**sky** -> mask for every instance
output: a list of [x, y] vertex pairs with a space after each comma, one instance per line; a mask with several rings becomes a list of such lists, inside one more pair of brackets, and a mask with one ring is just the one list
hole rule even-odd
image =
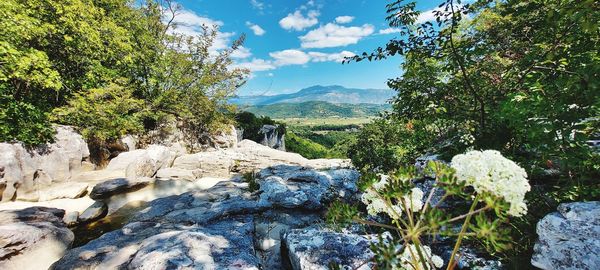
[[[212, 49], [216, 51], [226, 48], [243, 33], [247, 36], [243, 46], [233, 53], [235, 66], [251, 69], [251, 73], [247, 82], [238, 92], [239, 95], [270, 95], [295, 92], [314, 85], [340, 85], [352, 88], [363, 88], [386, 89], [386, 81], [401, 75], [400, 65], [403, 60], [398, 56], [380, 61], [342, 64], [341, 60], [346, 56], [370, 52], [398, 35], [397, 30], [389, 27], [385, 20], [385, 5], [390, 1], [382, 0], [178, 0], [181, 9], [176, 16], [177, 27], [174, 31], [189, 34], [201, 31], [201, 25], [216, 25], [220, 31]], [[416, 8], [422, 12], [418, 20], [424, 22], [433, 18], [432, 11], [437, 5], [437, 0], [418, 1]]]

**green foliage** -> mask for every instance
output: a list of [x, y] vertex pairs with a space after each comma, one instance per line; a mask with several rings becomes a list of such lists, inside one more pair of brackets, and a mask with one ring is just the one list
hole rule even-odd
[[243, 83], [248, 71], [241, 69], [231, 69], [231, 53], [241, 46], [244, 38], [235, 41], [230, 48], [214, 52], [209, 50], [217, 35], [216, 29], [205, 28], [199, 36], [189, 37], [176, 34], [171, 30], [176, 26], [172, 21], [179, 8], [173, 1], [142, 1], [133, 6], [129, 0], [74, 0], [70, 1], [50, 0], [7, 0], [0, 3], [0, 86], [2, 98], [1, 140], [20, 140], [27, 144], [35, 144], [51, 140], [47, 114], [56, 113], [50, 118], [56, 122], [74, 125], [90, 140], [113, 140], [128, 132], [139, 133], [145, 128], [154, 128], [167, 119], [177, 122], [188, 139], [200, 140], [203, 134], [216, 131], [231, 123], [230, 112], [234, 109], [225, 103]]
[[[391, 218], [363, 218], [364, 214], [359, 211], [357, 207], [337, 202], [332, 204], [327, 215], [327, 222], [335, 227], [356, 223], [391, 232], [390, 237], [379, 236], [381, 240], [372, 245], [375, 256], [372, 261], [383, 269], [400, 268], [408, 261], [406, 247], [412, 246], [421, 247], [425, 255], [424, 243], [428, 243], [438, 236], [455, 240], [453, 258], [464, 240], [486, 249], [491, 253], [510, 251], [515, 244], [511, 239], [509, 204], [500, 197], [489, 192], [478, 192], [467, 186], [455, 176], [455, 170], [440, 162], [430, 162], [424, 171], [419, 172], [412, 165], [393, 171], [383, 183], [379, 174], [364, 174], [361, 181], [368, 191], [377, 195], [371, 199], [382, 200], [384, 204], [373, 204], [375, 208], [382, 207], [382, 211]], [[417, 199], [425, 202], [416, 207], [407, 195], [415, 191], [415, 182], [423, 179], [427, 175], [436, 175], [432, 190]], [[420, 263], [432, 264], [432, 260], [431, 256], [413, 256], [411, 265], [420, 265], [413, 269], [434, 269]], [[456, 204], [450, 209], [440, 207], [450, 198], [467, 202], [467, 204]], [[437, 190], [444, 192], [439, 201], [433, 203], [431, 194]], [[446, 264], [452, 265], [452, 260]]]
[[362, 117], [372, 117], [377, 116], [382, 112], [391, 108], [390, 104], [337, 104], [320, 101], [308, 101], [310, 102], [294, 103], [281, 103], [266, 105], [251, 106], [244, 109], [257, 115], [262, 115], [277, 119], [286, 118], [313, 118], [336, 117], [351, 117], [355, 118]]
[[253, 172], [247, 172], [242, 175], [244, 182], [248, 183], [248, 189], [251, 193], [252, 192], [259, 190], [260, 187], [257, 181], [257, 176], [258, 176], [256, 172], [252, 171]]
[[[459, 152], [471, 147], [498, 149], [515, 160], [521, 162], [531, 175], [542, 177], [543, 170], [558, 169], [564, 177], [597, 177], [599, 170], [588, 161], [597, 159], [598, 154], [584, 144], [598, 130], [599, 79], [599, 56], [600, 37], [598, 33], [600, 16], [598, 1], [496, 1], [480, 0], [471, 4], [455, 5], [457, 1], [441, 1], [442, 8], [435, 14], [436, 22], [417, 23], [415, 5], [406, 1], [394, 1], [387, 5], [389, 26], [399, 28], [402, 38], [395, 38], [373, 53], [356, 56], [354, 60], [375, 60], [400, 55], [404, 56], [403, 76], [388, 81], [390, 88], [398, 90], [398, 95], [393, 102], [394, 110], [390, 118], [397, 119], [400, 124], [419, 121], [415, 128], [425, 131], [433, 126], [437, 127], [428, 143], [436, 147], [451, 145], [457, 149], [448, 149], [448, 153]], [[408, 137], [397, 145], [407, 146], [413, 138]]]
[[286, 149], [288, 151], [297, 153], [308, 159], [315, 159], [327, 157], [328, 153], [328, 149], [321, 145], [312, 141], [298, 136], [292, 132], [288, 132], [285, 139]]
[[111, 84], [104, 88], [90, 89], [88, 92], [75, 94], [68, 102], [66, 106], [58, 108], [53, 111], [53, 118], [60, 123], [77, 126], [80, 130], [83, 136], [93, 141], [105, 141], [120, 138], [127, 134], [140, 134], [143, 130], [143, 126], [141, 121], [144, 105], [143, 101], [132, 96], [132, 89], [117, 84]]
[[260, 142], [263, 138], [263, 134], [259, 134], [259, 130], [265, 125], [276, 125], [277, 123], [269, 117], [264, 116], [258, 117], [254, 114], [248, 111], [244, 111], [239, 113], [235, 117], [235, 119], [239, 128], [243, 129], [243, 138], [252, 140], [256, 142]]
[[414, 163], [416, 158], [426, 153], [441, 150], [441, 146], [436, 148], [436, 139], [438, 139], [435, 135], [441, 128], [434, 125], [426, 125], [422, 122], [414, 120], [405, 122], [391, 118], [388, 119], [378, 119], [369, 124], [365, 125], [360, 131], [355, 142], [349, 148], [349, 156], [352, 160], [354, 165], [363, 170], [373, 170], [385, 172], [393, 170], [401, 166], [406, 166]]
[[0, 94], [0, 141], [10, 142], [15, 141], [19, 141], [28, 146], [33, 146], [52, 141], [54, 131], [50, 124], [45, 113], [33, 105], [28, 103], [17, 101], [10, 95]]

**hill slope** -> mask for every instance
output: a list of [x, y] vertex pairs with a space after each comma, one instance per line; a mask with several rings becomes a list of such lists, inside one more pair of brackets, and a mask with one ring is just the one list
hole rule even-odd
[[376, 116], [380, 113], [391, 108], [391, 104], [336, 104], [320, 101], [308, 101], [310, 102], [294, 103], [281, 103], [269, 105], [265, 105], [251, 106], [243, 109], [258, 115], [268, 116], [272, 118], [314, 118], [337, 117], [345, 117], [352, 118]]
[[346, 88], [342, 86], [335, 85], [331, 86], [314, 86], [303, 89], [296, 93], [267, 96], [262, 95], [258, 96], [242, 96], [231, 99], [230, 102], [240, 105], [268, 105], [280, 103], [300, 103], [310, 101], [322, 101], [332, 103], [337, 103], [358, 104], [362, 103], [377, 104], [384, 104], [395, 95], [395, 91], [388, 89], [362, 89]]

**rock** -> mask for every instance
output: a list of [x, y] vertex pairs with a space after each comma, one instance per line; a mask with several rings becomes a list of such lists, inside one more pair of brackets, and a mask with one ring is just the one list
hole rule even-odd
[[158, 179], [165, 180], [169, 179], [178, 180], [194, 181], [202, 176], [202, 174], [200, 170], [189, 170], [180, 168], [176, 168], [170, 167], [172, 168], [167, 168], [161, 169], [157, 172], [155, 177]]
[[600, 201], [594, 201], [592, 202], [586, 202], [564, 203], [558, 206], [558, 212], [554, 212], [547, 215], [537, 223], [537, 233], [539, 238], [534, 247], [534, 253], [531, 260], [533, 266], [543, 269], [600, 269]]
[[26, 199], [39, 199], [32, 197], [28, 193], [42, 189], [53, 183], [69, 181], [75, 174], [81, 171], [82, 161], [87, 160], [90, 154], [87, 145], [81, 136], [74, 131], [71, 127], [61, 126], [56, 126], [55, 142], [50, 144], [41, 145], [33, 149], [26, 150], [20, 143], [0, 143], [0, 169], [2, 172], [0, 175], [0, 187], [2, 194], [2, 201], [6, 201], [16, 199], [20, 199], [20, 196], [26, 194]]
[[256, 231], [254, 239], [255, 247], [263, 269], [284, 269], [281, 253], [281, 238], [282, 234], [291, 229], [302, 228], [321, 222], [320, 214], [313, 211], [295, 210], [268, 210], [258, 215], [255, 219], [254, 227]]
[[174, 160], [172, 168], [179, 169], [183, 169], [193, 171], [196, 177], [230, 177], [233, 167], [244, 157], [238, 153], [228, 150], [218, 150], [214, 151], [204, 152], [180, 156]]
[[280, 132], [279, 125], [263, 125], [258, 132], [264, 136], [260, 143], [261, 144], [277, 150], [285, 151], [285, 132]]
[[316, 171], [305, 167], [295, 166], [279, 165], [264, 170], [260, 172], [258, 182], [260, 186], [259, 190], [261, 203], [267, 205], [272, 204], [276, 206], [287, 208], [301, 208], [315, 210], [323, 209], [329, 203], [335, 199], [340, 198], [349, 201], [356, 199], [354, 196], [358, 192], [357, 181], [360, 175], [355, 170], [345, 169], [322, 171]]
[[368, 262], [374, 255], [370, 249], [371, 241], [363, 236], [354, 234], [338, 233], [314, 228], [294, 229], [287, 232], [282, 236], [284, 254], [289, 261], [291, 268], [295, 270], [308, 269], [313, 270], [322, 269], [324, 270], [329, 269], [330, 264], [337, 264], [343, 269], [372, 269], [373, 265]]
[[253, 235], [252, 216], [239, 216], [216, 222], [206, 226], [171, 224], [152, 222], [135, 222], [127, 225], [121, 229], [105, 234], [101, 237], [81, 247], [71, 250], [53, 266], [55, 270], [68, 269], [259, 269], [258, 259], [254, 255], [254, 249], [251, 235]]
[[130, 151], [136, 150], [137, 148], [138, 139], [131, 135], [128, 135], [121, 138], [121, 142], [125, 145], [127, 146], [127, 150]]
[[129, 179], [125, 178], [117, 178], [100, 183], [94, 186], [89, 196], [95, 200], [99, 200], [106, 199], [114, 195], [124, 193], [135, 191], [145, 187], [152, 183], [154, 180], [151, 178], [142, 178], [134, 180]]
[[61, 258], [67, 248], [70, 246], [74, 239], [74, 235], [66, 226], [62, 220], [65, 211], [51, 208], [35, 207], [20, 210], [10, 211], [0, 211], [0, 269], [48, 269], [52, 263]]
[[272, 166], [280, 164], [286, 164], [306, 166], [317, 169], [328, 168], [347, 168], [351, 167], [350, 161], [341, 159], [331, 160], [326, 159], [310, 160], [305, 158], [298, 154], [285, 152], [270, 148], [249, 140], [244, 140], [239, 143], [237, 148], [223, 149], [184, 155], [177, 157], [173, 163], [173, 168], [180, 169], [191, 170], [195, 171], [196, 177], [231, 177], [232, 173], [240, 173], [256, 171]]
[[88, 208], [80, 215], [79, 216], [77, 220], [80, 223], [87, 223], [98, 220], [106, 216], [108, 212], [108, 208], [105, 202], [96, 202]]
[[233, 148], [237, 147], [238, 139], [237, 131], [235, 127], [236, 126], [230, 125], [227, 130], [221, 131], [214, 135], [210, 135], [209, 138], [210, 138], [209, 142], [211, 147], [218, 148]]
[[181, 268], [202, 269], [259, 269], [259, 261], [255, 254], [253, 240], [254, 230], [252, 214], [264, 210], [248, 192], [244, 192], [236, 183], [223, 182], [208, 190], [191, 192], [176, 196], [172, 196], [155, 200], [150, 203], [123, 228], [106, 234], [81, 247], [71, 250], [55, 265], [55, 269], [117, 269], [121, 268], [142, 269], [177, 269]]
[[134, 179], [138, 177], [152, 177], [160, 169], [169, 167], [177, 155], [168, 148], [167, 146], [152, 145], [145, 149], [140, 149], [128, 152], [124, 152], [120, 154], [115, 158], [111, 160], [105, 170], [116, 171], [120, 171], [124, 172], [125, 176]]
[[65, 182], [56, 184], [27, 193], [20, 196], [20, 200], [29, 201], [47, 201], [59, 199], [73, 199], [80, 198], [86, 195], [89, 186], [87, 183], [69, 182]]
[[75, 211], [71, 212], [69, 212], [64, 216], [63, 220], [65, 224], [69, 227], [72, 227], [78, 224], [79, 216], [79, 212]]

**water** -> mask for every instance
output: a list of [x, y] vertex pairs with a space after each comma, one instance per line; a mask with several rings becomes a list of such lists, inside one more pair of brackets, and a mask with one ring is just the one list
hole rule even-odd
[[80, 247], [110, 231], [118, 230], [128, 223], [135, 214], [146, 207], [148, 203], [143, 201], [136, 201], [127, 204], [112, 214], [95, 222], [79, 225], [71, 229], [75, 235], [75, 238], [71, 248]]

